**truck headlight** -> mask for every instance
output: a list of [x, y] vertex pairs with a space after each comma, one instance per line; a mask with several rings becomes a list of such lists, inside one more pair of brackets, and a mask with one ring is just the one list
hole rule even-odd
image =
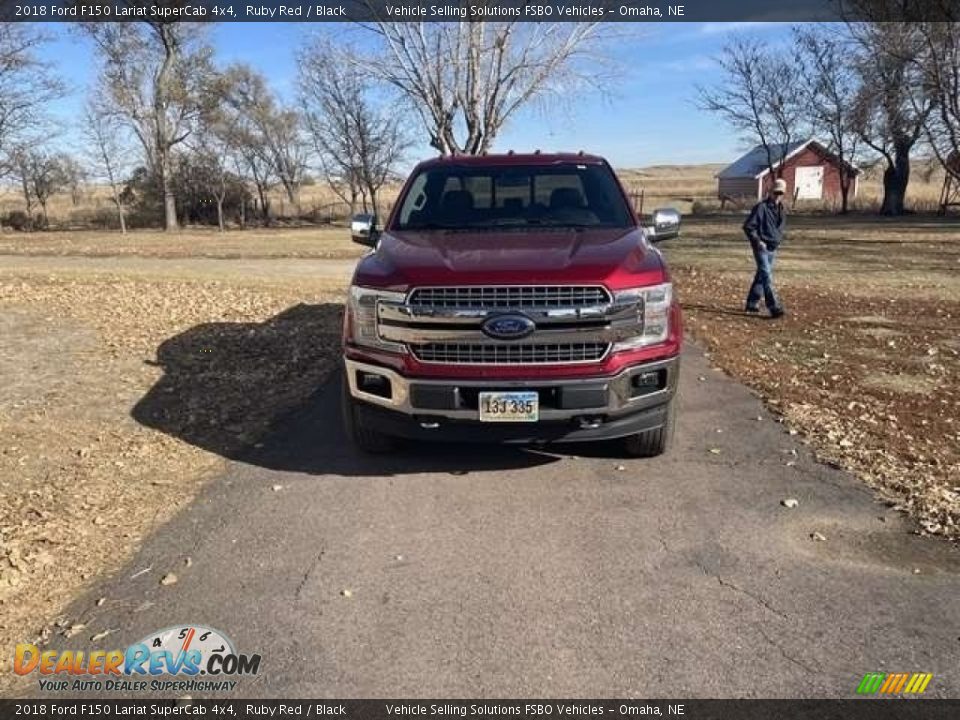
[[632, 350], [664, 342], [669, 335], [670, 311], [672, 300], [672, 283], [665, 283], [657, 286], [624, 290], [615, 293], [615, 303], [621, 305], [636, 304], [640, 334], [614, 344], [613, 352]]
[[405, 301], [405, 293], [380, 290], [356, 286], [352, 286], [349, 291], [348, 304], [348, 309], [352, 339], [356, 344], [390, 352], [402, 353], [406, 352], [405, 345], [384, 340], [380, 338], [378, 330], [378, 308], [382, 303], [401, 304]]

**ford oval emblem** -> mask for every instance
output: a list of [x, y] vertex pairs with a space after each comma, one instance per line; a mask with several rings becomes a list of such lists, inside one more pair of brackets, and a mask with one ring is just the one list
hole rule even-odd
[[524, 338], [534, 332], [536, 325], [530, 318], [521, 314], [504, 314], [488, 318], [481, 326], [482, 331], [491, 338], [503, 340], [512, 340]]

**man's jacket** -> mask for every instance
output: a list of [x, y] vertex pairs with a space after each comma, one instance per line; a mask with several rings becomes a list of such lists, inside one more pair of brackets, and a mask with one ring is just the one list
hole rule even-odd
[[785, 228], [785, 214], [782, 204], [768, 199], [755, 204], [743, 226], [744, 232], [751, 241], [759, 240], [771, 251], [776, 250], [782, 241]]

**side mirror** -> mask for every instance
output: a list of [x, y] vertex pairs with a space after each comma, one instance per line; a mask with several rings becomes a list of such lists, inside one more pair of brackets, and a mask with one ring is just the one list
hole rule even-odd
[[376, 225], [377, 219], [375, 215], [369, 214], [359, 214], [354, 216], [351, 221], [351, 238], [353, 242], [370, 247], [375, 247], [377, 243], [379, 233], [376, 229]]
[[655, 210], [652, 215], [652, 225], [646, 228], [648, 237], [654, 243], [669, 239], [678, 237], [680, 233], [681, 217], [680, 213], [676, 210], [672, 208], [661, 208]]

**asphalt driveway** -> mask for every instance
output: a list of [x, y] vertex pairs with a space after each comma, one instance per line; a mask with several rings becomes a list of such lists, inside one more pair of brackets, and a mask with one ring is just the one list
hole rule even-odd
[[[199, 622], [225, 631], [242, 651], [262, 654], [261, 674], [243, 681], [239, 696], [382, 697], [562, 697], [851, 697], [865, 672], [933, 672], [926, 697], [960, 697], [960, 552], [942, 541], [919, 537], [897, 513], [874, 502], [869, 491], [843, 472], [817, 463], [803, 445], [770, 416], [748, 390], [713, 369], [694, 346], [684, 359], [677, 444], [671, 455], [653, 460], [618, 459], [615, 447], [572, 446], [539, 450], [477, 446], [418, 446], [388, 458], [365, 458], [347, 446], [340, 427], [336, 377], [270, 439], [209, 486], [194, 504], [151, 538], [129, 567], [102, 582], [71, 611], [89, 632], [53, 643], [62, 647], [120, 647], [166, 626]], [[111, 629], [109, 639], [89, 643], [89, 634]], [[161, 586], [159, 578], [172, 571], [178, 583]], [[793, 510], [780, 505], [788, 497], [800, 502]]]

